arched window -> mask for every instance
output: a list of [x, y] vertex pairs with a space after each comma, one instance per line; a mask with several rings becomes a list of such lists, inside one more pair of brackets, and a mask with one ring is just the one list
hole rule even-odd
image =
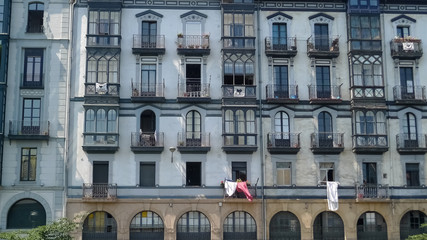
[[208, 218], [202, 213], [197, 211], [192, 211], [186, 213], [182, 215], [178, 221], [177, 226], [177, 240], [197, 239], [200, 240], [211, 240], [211, 231], [210, 222]]
[[242, 211], [237, 211], [230, 213], [227, 217], [224, 222], [223, 231], [223, 239], [226, 240], [244, 239], [247, 240], [257, 240], [257, 230], [255, 221], [251, 215], [246, 212]]
[[383, 217], [379, 214], [375, 212], [367, 212], [363, 214], [362, 214], [358, 220], [357, 223], [357, 239], [372, 239], [372, 235], [373, 237], [374, 235], [376, 240], [387, 240], [387, 226], [385, 221]]
[[332, 120], [332, 116], [327, 112], [324, 111], [319, 113], [318, 118], [318, 141], [319, 141], [317, 145], [319, 147], [325, 147], [325, 148], [329, 147], [333, 147], [333, 133]]
[[140, 119], [140, 146], [155, 146], [156, 144], [156, 117], [154, 112], [150, 110], [146, 110], [141, 114]]
[[224, 114], [225, 115], [224, 120], [224, 129], [225, 133], [224, 134], [225, 140], [224, 145], [256, 145], [255, 115], [255, 111], [251, 109], [243, 110], [237, 109], [235, 110], [226, 110]]
[[199, 112], [193, 110], [193, 111], [188, 112], [186, 116], [186, 146], [201, 146], [201, 116]]
[[418, 234], [427, 233], [427, 229], [421, 227], [422, 224], [427, 223], [427, 215], [420, 211], [408, 211], [402, 218], [400, 222], [400, 239], [406, 239], [411, 235], [416, 235]]
[[372, 111], [362, 112], [364, 111], [358, 111], [355, 113], [356, 131], [356, 142], [358, 146], [379, 146], [384, 147], [388, 145], [387, 141], [386, 130], [386, 122], [385, 113], [381, 111], [376, 112]]
[[313, 231], [313, 238], [316, 240], [339, 239], [344, 239], [344, 225], [342, 220], [340, 216], [337, 214], [333, 212], [321, 212], [316, 218], [314, 222]]
[[44, 207], [38, 202], [32, 199], [22, 199], [13, 204], [11, 208], [9, 209], [7, 217], [7, 224], [6, 229], [26, 229], [38, 227], [46, 224], [46, 213]]
[[275, 114], [274, 120], [275, 142], [275, 146], [279, 147], [280, 146], [285, 147], [285, 146], [289, 147], [290, 145], [290, 135], [289, 116], [283, 111], [281, 111]]
[[293, 213], [289, 212], [282, 211], [277, 213], [273, 216], [273, 217], [270, 222], [269, 230], [270, 236], [269, 240], [296, 239], [301, 239], [301, 235], [300, 224], [298, 219]]
[[28, 4], [28, 15], [27, 32], [30, 33], [42, 33], [43, 31], [43, 22], [44, 8], [44, 4], [40, 2], [33, 2]]
[[137, 214], [132, 220], [130, 226], [130, 240], [145, 239], [157, 239], [159, 240], [164, 239], [164, 226], [163, 221], [157, 213], [150, 211], [144, 211]]
[[98, 211], [92, 213], [87, 216], [84, 222], [82, 232], [82, 239], [85, 240], [101, 239], [106, 240], [117, 240], [117, 225], [116, 221], [110, 213]]
[[96, 132], [106, 132], [106, 120], [107, 118], [106, 113], [104, 109], [99, 109], [97, 110], [96, 121]]
[[404, 146], [407, 147], [418, 147], [418, 143], [417, 138], [418, 138], [417, 133], [417, 129], [416, 118], [414, 114], [410, 113], [406, 113], [403, 120], [403, 131], [404, 137], [403, 135], [404, 141]]
[[116, 132], [116, 118], [117, 120], [116, 110], [111, 109], [108, 111], [107, 122], [107, 132], [114, 133]]

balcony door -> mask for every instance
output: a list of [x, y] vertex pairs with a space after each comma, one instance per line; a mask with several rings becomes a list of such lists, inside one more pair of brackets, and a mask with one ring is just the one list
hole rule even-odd
[[155, 21], [143, 21], [142, 24], [142, 41], [141, 46], [144, 48], [156, 48], [157, 36], [157, 22]]
[[276, 50], [286, 50], [288, 49], [287, 44], [287, 27], [286, 23], [273, 23], [273, 27], [272, 31], [273, 35], [273, 49]]
[[331, 89], [330, 74], [330, 70], [329, 66], [316, 66], [316, 80], [317, 98], [331, 99]]
[[201, 146], [201, 116], [199, 112], [193, 110], [193, 111], [188, 112], [186, 118], [186, 146]]
[[150, 110], [146, 110], [141, 114], [140, 119], [140, 145], [143, 146], [155, 146], [156, 142], [156, 138], [155, 134], [156, 128], [156, 118], [154, 112]]
[[315, 29], [315, 48], [316, 50], [325, 51], [329, 51], [329, 38], [328, 25], [326, 24], [316, 24], [314, 25]]
[[376, 163], [363, 163], [362, 167], [363, 173], [363, 184], [369, 186], [375, 186], [375, 188], [378, 183], [377, 180], [377, 167]]
[[417, 131], [417, 127], [415, 115], [411, 113], [406, 113], [404, 119], [403, 125], [404, 141], [404, 147], [407, 148], [414, 148], [418, 147]]
[[285, 112], [281, 111], [276, 114], [275, 117], [274, 121], [275, 139], [274, 139], [276, 148], [277, 147], [289, 147], [290, 145], [290, 138], [289, 134], [290, 134], [289, 118], [287, 114]]
[[413, 69], [410, 67], [401, 67], [400, 69], [400, 73], [401, 91], [402, 99], [414, 99], [415, 97], [414, 84], [413, 73]]
[[22, 130], [22, 134], [35, 135], [41, 134], [40, 133], [40, 125], [41, 103], [40, 99], [24, 99], [23, 108], [23, 113]]
[[318, 137], [318, 142], [319, 140], [318, 146], [322, 148], [332, 148], [333, 146], [333, 135], [332, 122], [332, 118], [330, 114], [326, 112], [320, 112], [318, 116], [318, 132], [319, 136]]
[[141, 67], [141, 96], [152, 97], [156, 96], [156, 86], [157, 88], [156, 81], [156, 68], [157, 68], [156, 64], [142, 64]]
[[188, 95], [185, 97], [202, 97], [200, 96], [201, 90], [201, 64], [186, 64], [186, 90], [185, 94]]
[[197, 48], [201, 46], [201, 22], [186, 22], [186, 29], [185, 34], [186, 46], [192, 48]]
[[100, 161], [97, 161], [93, 162], [93, 171], [92, 180], [93, 184], [92, 189], [92, 196], [95, 198], [104, 198], [108, 197], [108, 182], [109, 164], [108, 162]]
[[187, 162], [186, 165], [186, 185], [189, 186], [201, 186], [201, 162]]
[[279, 65], [275, 65], [277, 66], [274, 66], [274, 98], [285, 99], [289, 98], [289, 94], [288, 73], [288, 66]]

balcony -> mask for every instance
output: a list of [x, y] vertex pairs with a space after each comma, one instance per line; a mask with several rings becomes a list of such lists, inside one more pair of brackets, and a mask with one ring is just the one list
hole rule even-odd
[[165, 101], [164, 92], [164, 85], [163, 83], [153, 84], [146, 84], [142, 85], [141, 82], [132, 82], [132, 92], [131, 101], [135, 103], [154, 102], [163, 102]]
[[44, 88], [43, 84], [44, 80], [44, 74], [41, 74], [32, 73], [28, 74], [21, 74], [21, 79], [23, 79], [23, 81], [21, 84], [20, 88], [23, 89], [42, 89]]
[[40, 121], [33, 119], [34, 120], [16, 121], [9, 121], [9, 132], [8, 137], [12, 140], [49, 140], [50, 121]]
[[223, 134], [223, 144], [224, 144], [222, 148], [224, 152], [229, 153], [234, 153], [251, 154], [256, 151], [257, 151], [257, 146], [256, 141], [257, 135], [255, 134], [236, 134], [227, 133]]
[[295, 154], [299, 152], [300, 148], [300, 133], [277, 132], [272, 132], [267, 134], [267, 147], [268, 151], [272, 154]]
[[369, 101], [376, 100], [385, 100], [384, 87], [382, 86], [353, 86], [352, 88], [351, 86], [352, 99], [355, 100], [365, 100]]
[[[228, 200], [229, 199], [247, 199], [246, 195], [242, 192], [235, 191], [235, 193], [233, 195], [229, 196], [226, 194], [226, 191], [224, 187], [223, 194], [224, 194], [224, 198]], [[251, 196], [255, 199], [257, 198], [257, 186], [258, 182], [256, 182], [256, 184], [254, 186], [248, 185], [247, 186], [249, 192]]]
[[85, 83], [85, 97], [119, 97], [120, 89], [119, 91], [120, 85], [121, 84], [117, 83]]
[[422, 43], [420, 39], [410, 38], [412, 37], [407, 37], [405, 38], [394, 38], [390, 43], [391, 47], [391, 54], [392, 58], [405, 59], [418, 59], [422, 57], [423, 53], [422, 47]]
[[396, 135], [397, 151], [401, 154], [425, 154], [427, 151], [427, 134], [405, 134], [401, 133]]
[[87, 34], [87, 43], [86, 47], [99, 48], [120, 48], [121, 39], [121, 35], [109, 35], [91, 34]]
[[356, 199], [359, 200], [366, 200], [370, 199], [372, 200], [379, 199], [383, 199], [385, 200], [390, 199], [390, 190], [388, 185], [372, 184], [357, 184], [355, 188], [356, 188]]
[[295, 57], [297, 53], [297, 49], [296, 38], [297, 37], [289, 38], [269, 37], [265, 37], [265, 52], [266, 56], [273, 57], [283, 57], [287, 58], [291, 57]]
[[396, 86], [394, 87], [393, 88], [393, 93], [396, 104], [425, 104], [426, 102], [425, 87], [423, 86], [415, 86], [411, 87], [403, 86]]
[[322, 36], [318, 37], [314, 36], [316, 37], [311, 37], [307, 39], [307, 53], [308, 57], [313, 58], [335, 58], [339, 56], [339, 40], [338, 36], [336, 37], [331, 38], [323, 37]]
[[89, 183], [84, 183], [83, 186], [83, 200], [90, 201], [113, 201], [117, 199], [117, 184], [109, 184]]
[[310, 103], [313, 104], [329, 104], [340, 103], [342, 102], [341, 95], [341, 88], [342, 84], [340, 85], [325, 85], [321, 86], [311, 85], [308, 86], [309, 90], [309, 95]]
[[382, 54], [382, 43], [381, 39], [372, 40], [366, 39], [350, 39], [348, 42], [349, 52], [353, 55], [368, 53], [371, 55], [377, 55]]
[[133, 35], [133, 42], [132, 53], [134, 54], [138, 54], [142, 56], [163, 55], [165, 54], [165, 39], [164, 35], [147, 36], [137, 35]]
[[83, 150], [89, 153], [112, 153], [116, 152], [119, 148], [119, 134], [117, 133], [83, 133], [84, 137], [84, 141]]
[[131, 135], [131, 150], [135, 153], [159, 153], [163, 151], [164, 147], [164, 133], [162, 132], [132, 132]]
[[356, 134], [358, 135], [353, 135], [353, 152], [360, 154], [381, 154], [388, 151], [388, 144], [387, 135], [379, 134], [375, 135], [371, 134], [370, 135], [362, 134]]
[[296, 85], [284, 85], [268, 84], [266, 87], [266, 92], [267, 102], [272, 103], [287, 103], [291, 104], [298, 103], [299, 99], [298, 94], [298, 86]]
[[247, 98], [245, 99], [252, 98], [256, 98], [256, 86], [242, 85], [224, 85], [222, 86], [223, 92], [223, 98]]
[[209, 151], [210, 151], [210, 133], [192, 132], [179, 132], [178, 135], [178, 145], [177, 147], [179, 151], [183, 153], [187, 152], [192, 153], [205, 153]]
[[251, 51], [255, 51], [255, 37], [222, 37], [223, 48], [223, 52], [225, 50], [233, 50], [244, 51], [246, 50]]
[[344, 149], [344, 146], [343, 133], [322, 132], [320, 133], [312, 133], [311, 136], [311, 149], [313, 153], [318, 154], [337, 154], [341, 153]]
[[192, 56], [201, 56], [208, 55], [210, 54], [209, 41], [210, 36], [206, 34], [204, 35], [183, 35], [179, 34], [177, 40], [177, 53], [181, 55]]
[[196, 79], [188, 78], [186, 80], [187, 83], [180, 83], [178, 86], [178, 96], [177, 101], [180, 102], [192, 103], [199, 102], [208, 102], [211, 100], [210, 95], [210, 84], [206, 83], [190, 83], [193, 82], [200, 82], [200, 79]]

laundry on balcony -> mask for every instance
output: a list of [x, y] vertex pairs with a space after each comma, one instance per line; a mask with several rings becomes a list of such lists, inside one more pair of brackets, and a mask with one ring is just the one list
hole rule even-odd
[[327, 184], [327, 195], [328, 205], [328, 209], [332, 211], [337, 211], [338, 209], [338, 187], [339, 183], [338, 182], [328, 181]]
[[404, 42], [403, 44], [402, 42], [403, 50], [406, 51], [413, 51], [414, 49], [414, 43], [412, 42]]
[[236, 191], [240, 193], [246, 194], [245, 195], [248, 200], [248, 201], [252, 201], [253, 199], [252, 195], [251, 195], [247, 186], [247, 182], [241, 182], [243, 181], [238, 182], [234, 182], [232, 181], [226, 180], [224, 186], [225, 190], [227, 195], [230, 196], [234, 195]]

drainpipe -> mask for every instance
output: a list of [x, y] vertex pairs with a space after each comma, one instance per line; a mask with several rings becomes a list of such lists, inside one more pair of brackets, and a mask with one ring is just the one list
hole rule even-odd
[[260, 149], [259, 154], [261, 166], [261, 191], [262, 205], [261, 203], [262, 211], [263, 237], [263, 240], [267, 240], [266, 233], [266, 208], [264, 192], [264, 178], [265, 174], [264, 153], [263, 130], [262, 119], [262, 112], [263, 108], [262, 99], [262, 93], [261, 89], [262, 85], [261, 74], [261, 40], [260, 35], [261, 37], [260, 28], [260, 2], [258, 2], [256, 8], [257, 6], [257, 34], [256, 38], [257, 44], [257, 64], [258, 68], [257, 70], [258, 88], [259, 110], [259, 143]]
[[69, 5], [69, 12], [68, 35], [68, 55], [67, 64], [66, 87], [65, 105], [64, 138], [64, 168], [63, 166], [64, 172], [64, 180], [63, 209], [63, 217], [66, 217], [66, 201], [68, 194], [68, 153], [69, 145], [68, 147], [69, 137], [69, 127], [70, 105], [70, 97], [71, 85], [70, 87], [71, 79], [71, 67], [72, 57], [73, 29], [73, 25], [74, 7], [76, 3], [76, 0], [70, 0]]

